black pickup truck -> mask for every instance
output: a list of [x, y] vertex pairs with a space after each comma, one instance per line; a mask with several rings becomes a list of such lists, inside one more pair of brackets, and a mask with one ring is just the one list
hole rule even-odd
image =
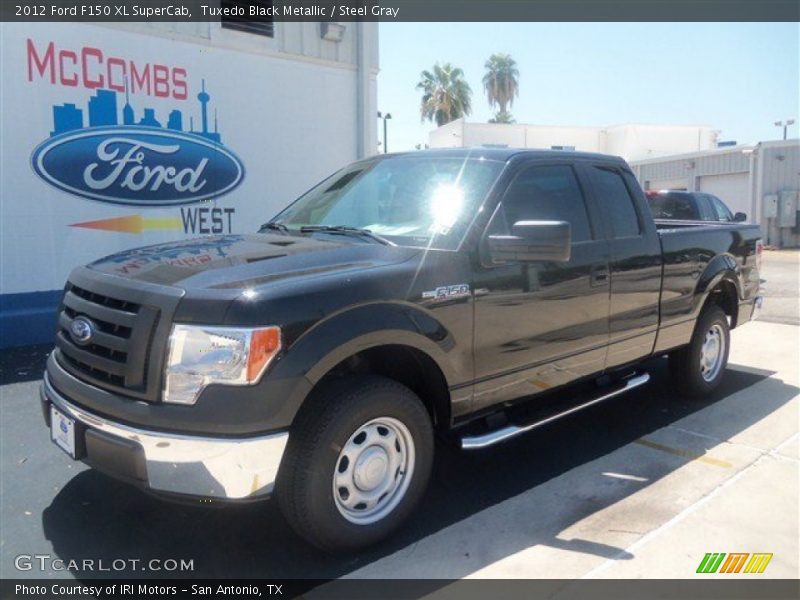
[[729, 352], [729, 330], [751, 319], [758, 302], [760, 242], [756, 225], [653, 221], [643, 192], [623, 159], [593, 154], [501, 149], [457, 149], [371, 157], [346, 167], [311, 189], [253, 234], [214, 236], [140, 248], [109, 256], [71, 273], [60, 309], [56, 346], [48, 362], [40, 396], [52, 440], [74, 458], [146, 490], [177, 500], [211, 502], [256, 500], [274, 493], [287, 520], [302, 536], [324, 550], [353, 549], [380, 540], [403, 521], [420, 501], [431, 473], [435, 430], [467, 449], [484, 448], [646, 383], [649, 375], [636, 366], [647, 358], [668, 354], [675, 384], [682, 395], [706, 395], [721, 382]]

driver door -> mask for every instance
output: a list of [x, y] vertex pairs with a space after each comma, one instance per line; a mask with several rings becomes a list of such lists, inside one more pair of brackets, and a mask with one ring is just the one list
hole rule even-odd
[[474, 409], [478, 410], [499, 403], [539, 393], [603, 370], [609, 334], [609, 245], [600, 227], [598, 214], [584, 190], [580, 167], [567, 163], [535, 163], [524, 164], [510, 184], [495, 211], [484, 235], [508, 234], [514, 222], [526, 220], [547, 220], [568, 221], [571, 226], [571, 259], [566, 262], [514, 262], [493, 266], [484, 258], [475, 275], [475, 333], [474, 337], [475, 381]]

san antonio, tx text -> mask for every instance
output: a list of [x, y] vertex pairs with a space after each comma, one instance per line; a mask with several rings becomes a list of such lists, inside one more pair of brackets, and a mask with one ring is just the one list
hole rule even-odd
[[294, 6], [290, 5], [274, 6], [251, 5], [246, 7], [240, 6], [225, 7], [201, 5], [203, 16], [214, 17], [269, 17], [273, 18], [290, 17], [317, 17], [331, 19], [337, 17], [364, 17], [369, 16], [398, 18], [399, 8], [386, 7], [377, 5], [356, 7], [333, 4], [331, 7], [319, 5], [307, 6]]
[[14, 593], [18, 596], [33, 595], [40, 597], [49, 595], [54, 596], [91, 596], [99, 598], [103, 595], [112, 596], [116, 595], [147, 596], [167, 596], [176, 595], [180, 592], [192, 595], [209, 596], [233, 596], [237, 597], [250, 596], [283, 596], [282, 585], [272, 584], [252, 585], [229, 585], [205, 586], [193, 584], [190, 588], [180, 588], [175, 585], [117, 584], [101, 585], [84, 585], [80, 584], [66, 585], [62, 584], [38, 585], [16, 584]]

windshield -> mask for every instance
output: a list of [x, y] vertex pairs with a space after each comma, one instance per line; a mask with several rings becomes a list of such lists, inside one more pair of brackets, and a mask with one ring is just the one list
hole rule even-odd
[[503, 162], [479, 159], [400, 156], [358, 163], [339, 171], [312, 189], [275, 217], [272, 222], [282, 224], [292, 231], [311, 226], [346, 227], [366, 229], [398, 245], [425, 246], [441, 249], [455, 249], [469, 224], [503, 167]]

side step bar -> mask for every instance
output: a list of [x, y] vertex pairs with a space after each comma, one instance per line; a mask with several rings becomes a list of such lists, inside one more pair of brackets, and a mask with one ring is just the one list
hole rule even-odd
[[480, 435], [466, 436], [461, 439], [461, 447], [466, 450], [481, 449], [507, 440], [563, 417], [603, 401], [622, 394], [647, 383], [651, 377], [645, 372], [633, 376], [626, 380], [624, 385], [600, 396], [526, 425], [508, 425]]

